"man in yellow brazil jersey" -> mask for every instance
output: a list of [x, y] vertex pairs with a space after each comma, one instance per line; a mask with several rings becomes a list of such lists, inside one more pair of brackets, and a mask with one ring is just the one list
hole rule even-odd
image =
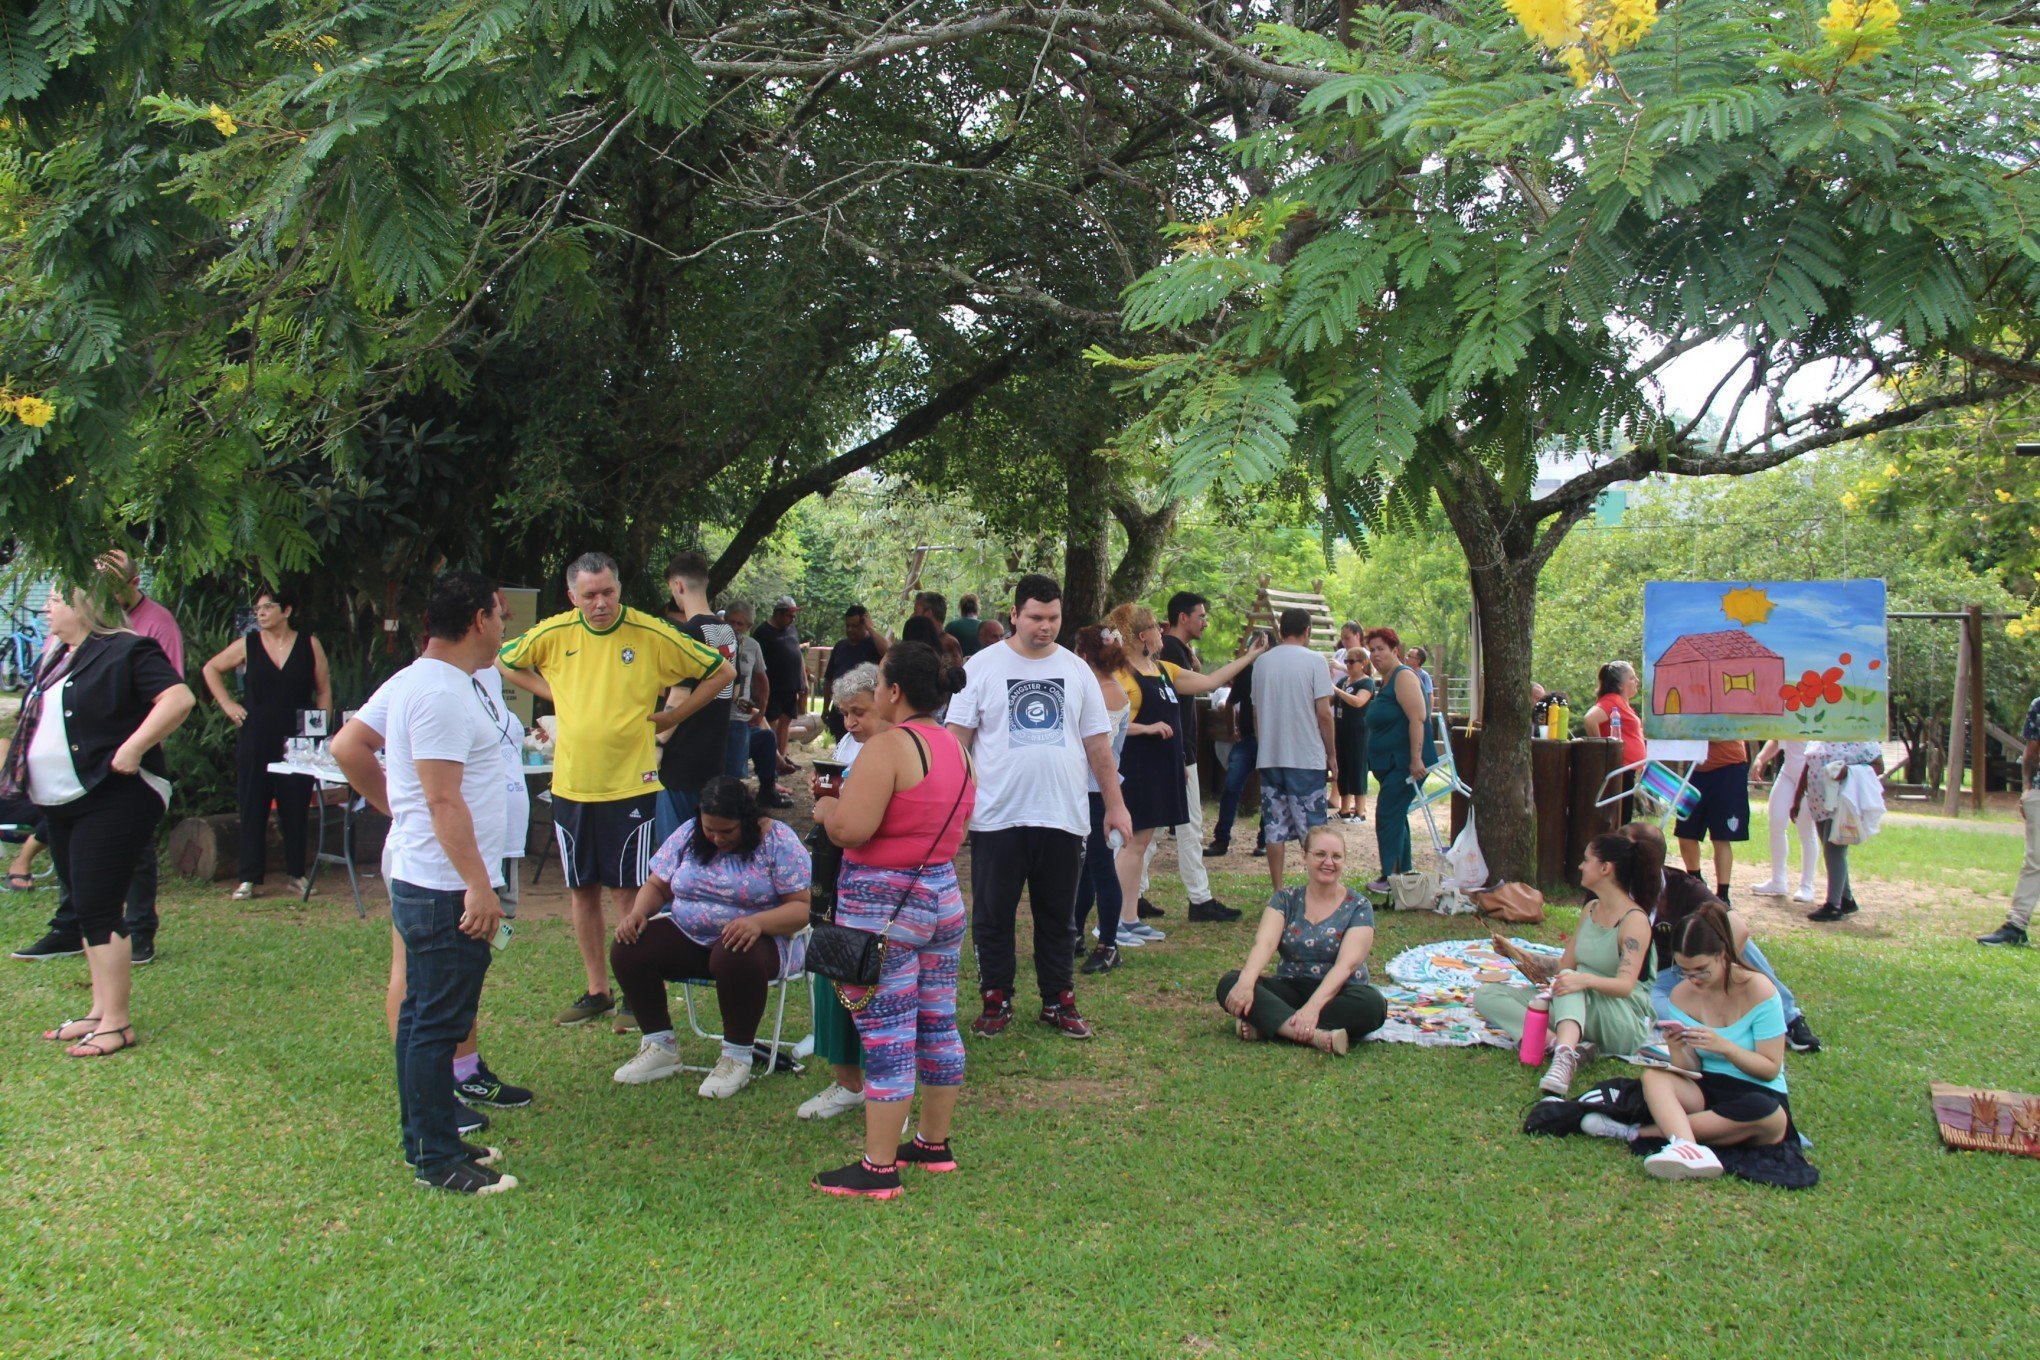
[[[571, 919], [586, 973], [585, 994], [557, 1017], [561, 1025], [582, 1024], [614, 1009], [608, 983], [602, 889], [610, 888], [621, 911], [629, 909], [650, 865], [659, 780], [657, 733], [693, 717], [734, 678], [734, 669], [715, 649], [685, 636], [655, 616], [622, 605], [617, 564], [604, 553], [586, 553], [568, 565], [565, 582], [572, 609], [541, 621], [503, 647], [496, 663], [512, 683], [554, 704], [558, 730], [552, 791], [556, 834], [569, 890]], [[674, 708], [661, 708], [667, 688], [690, 681], [699, 681]]]

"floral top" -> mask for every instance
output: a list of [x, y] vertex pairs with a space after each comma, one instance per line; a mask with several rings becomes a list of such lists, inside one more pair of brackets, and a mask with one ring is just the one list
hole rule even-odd
[[[670, 885], [674, 895], [665, 912], [691, 941], [712, 947], [730, 920], [774, 908], [789, 894], [810, 890], [812, 878], [810, 854], [792, 829], [782, 822], [769, 820], [757, 849], [750, 856], [719, 852], [705, 865], [687, 852], [695, 833], [695, 819], [689, 819], [653, 854], [650, 873]], [[779, 951], [782, 975], [798, 972], [804, 961], [805, 940], [774, 936]]]
[[[1274, 976], [1281, 979], [1322, 980], [1334, 964], [1345, 933], [1351, 929], [1375, 926], [1373, 907], [1367, 898], [1349, 890], [1340, 906], [1325, 920], [1314, 923], [1306, 919], [1306, 888], [1302, 884], [1273, 894], [1268, 909], [1282, 913], [1286, 921], [1278, 945], [1279, 959]], [[1364, 961], [1344, 984], [1344, 991], [1364, 989], [1368, 982], [1368, 971]]]
[[1881, 744], [1870, 742], [1815, 742], [1808, 747], [1806, 755], [1807, 774], [1805, 798], [1812, 818], [1817, 821], [1831, 817], [1839, 801], [1840, 781], [1828, 777], [1827, 767], [1838, 762], [1844, 765], [1869, 765], [1883, 755]]

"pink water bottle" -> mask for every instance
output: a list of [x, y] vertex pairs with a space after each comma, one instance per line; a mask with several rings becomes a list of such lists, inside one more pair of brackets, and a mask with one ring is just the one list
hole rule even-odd
[[1528, 1004], [1519, 1050], [1519, 1059], [1524, 1065], [1538, 1066], [1542, 1064], [1545, 1057], [1549, 1028], [1550, 993], [1540, 991]]

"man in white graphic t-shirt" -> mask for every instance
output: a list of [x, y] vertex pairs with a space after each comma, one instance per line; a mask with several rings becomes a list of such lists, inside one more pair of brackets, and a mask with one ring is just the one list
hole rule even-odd
[[977, 652], [965, 666], [970, 683], [950, 702], [948, 728], [973, 752], [980, 784], [972, 827], [972, 931], [979, 964], [984, 1011], [972, 1025], [972, 1034], [991, 1038], [1010, 1025], [1016, 968], [1016, 920], [1021, 893], [1026, 891], [1033, 916], [1035, 965], [1042, 1002], [1040, 1021], [1070, 1038], [1089, 1038], [1092, 1032], [1077, 1010], [1073, 989], [1075, 930], [1073, 910], [1089, 827], [1088, 788], [1093, 774], [1106, 804], [1105, 828], [1128, 838], [1132, 830], [1119, 785], [1103, 694], [1091, 667], [1055, 642], [1063, 621], [1060, 588], [1052, 577], [1029, 573], [1016, 584], [1013, 636]]

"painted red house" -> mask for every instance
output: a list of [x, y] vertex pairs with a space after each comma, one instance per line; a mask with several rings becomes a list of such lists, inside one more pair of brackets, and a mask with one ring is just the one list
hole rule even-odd
[[1656, 661], [1652, 674], [1651, 710], [1658, 714], [1783, 714], [1781, 691], [1785, 682], [1783, 658], [1742, 629], [1731, 630], [1683, 635], [1675, 640]]

